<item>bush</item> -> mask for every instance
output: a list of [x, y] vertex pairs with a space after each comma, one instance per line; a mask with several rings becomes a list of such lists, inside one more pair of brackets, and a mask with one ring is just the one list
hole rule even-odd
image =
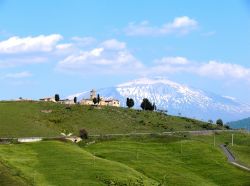
[[218, 119], [216, 122], [217, 125], [219, 126], [223, 126], [223, 122], [222, 119]]
[[79, 135], [81, 139], [88, 139], [88, 132], [84, 129], [80, 129], [79, 131]]

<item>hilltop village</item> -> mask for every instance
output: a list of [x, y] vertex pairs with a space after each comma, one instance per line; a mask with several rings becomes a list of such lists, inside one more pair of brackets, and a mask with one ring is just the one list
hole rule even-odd
[[[76, 104], [78, 103], [82, 105], [86, 105], [101, 106], [109, 106], [120, 107], [120, 101], [116, 99], [106, 99], [102, 97], [98, 94], [96, 92], [93, 88], [90, 92], [89, 98], [84, 98], [78, 102], [76, 97], [73, 99], [64, 99], [60, 100], [58, 95], [55, 95], [55, 97], [47, 97], [39, 99], [39, 101], [52, 102], [57, 102], [63, 104]], [[56, 97], [58, 96], [58, 98]]]

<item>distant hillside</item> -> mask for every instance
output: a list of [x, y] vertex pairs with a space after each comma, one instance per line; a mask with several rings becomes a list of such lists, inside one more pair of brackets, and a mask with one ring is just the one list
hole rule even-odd
[[0, 137], [12, 137], [39, 136], [57, 136], [64, 131], [73, 133], [74, 135], [78, 135], [79, 129], [84, 128], [91, 134], [125, 133], [144, 132], [158, 132], [184, 130], [200, 130], [213, 128], [217, 127], [214, 125], [209, 125], [208, 123], [197, 120], [182, 117], [172, 116], [168, 116], [163, 113], [130, 109], [125, 108], [105, 107], [97, 108], [93, 109], [89, 106], [74, 105], [69, 107], [66, 105], [47, 102], [0, 102]]
[[241, 120], [230, 122], [228, 124], [230, 127], [235, 128], [244, 128], [250, 131], [250, 117], [246, 118]]
[[[201, 120], [207, 121], [211, 118], [215, 122], [219, 117], [225, 122], [246, 118], [246, 117], [250, 116], [250, 105], [243, 103], [241, 103], [233, 98], [227, 96], [217, 95], [213, 93], [202, 90], [196, 88], [192, 88], [185, 85], [170, 81], [166, 79], [162, 78], [141, 78], [112, 87], [104, 88], [97, 90], [97, 93], [106, 98], [115, 98], [120, 100], [122, 106], [125, 106], [126, 98], [128, 97], [134, 99], [136, 108], [140, 108], [140, 105], [143, 98], [148, 98], [151, 102], [156, 104], [157, 108], [164, 110], [168, 110], [169, 113], [175, 115], [179, 115], [179, 112], [183, 116], [200, 119]], [[75, 94], [67, 97], [71, 99], [75, 96], [80, 100], [83, 98], [89, 97], [89, 91]]]

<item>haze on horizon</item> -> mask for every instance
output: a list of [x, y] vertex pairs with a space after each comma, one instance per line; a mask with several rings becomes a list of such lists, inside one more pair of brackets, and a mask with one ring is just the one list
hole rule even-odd
[[37, 99], [41, 97], [53, 95], [59, 93], [64, 96], [90, 89], [112, 86], [141, 77], [152, 77], [159, 76], [166, 77], [173, 81], [209, 91], [225, 96], [229, 96], [250, 103], [250, 55], [249, 51], [250, 35], [250, 2], [245, 0], [235, 1], [206, 1], [199, 2], [192, 0], [184, 2], [179, 0], [173, 1], [130, 1], [119, 2], [112, 0], [61, 1], [57, 0], [53, 1], [36, 1], [0, 0], [0, 100], [22, 97]]

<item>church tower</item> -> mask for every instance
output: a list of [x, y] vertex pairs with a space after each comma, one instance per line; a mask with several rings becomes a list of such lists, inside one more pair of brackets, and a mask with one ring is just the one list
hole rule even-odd
[[95, 97], [96, 99], [96, 92], [93, 88], [90, 92], [90, 98], [92, 101]]

